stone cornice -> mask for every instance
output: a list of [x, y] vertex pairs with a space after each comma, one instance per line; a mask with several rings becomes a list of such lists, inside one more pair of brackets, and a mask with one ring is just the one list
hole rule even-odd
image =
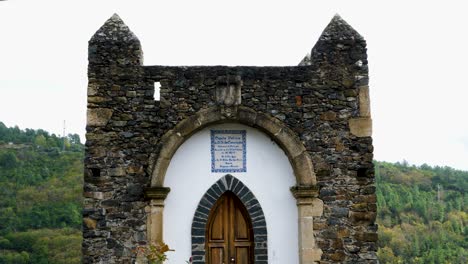
[[148, 187], [144, 189], [144, 195], [147, 200], [165, 200], [167, 196], [170, 191], [170, 188], [168, 187]]
[[293, 195], [297, 200], [307, 198], [314, 198], [318, 197], [318, 187], [316, 186], [309, 186], [299, 185], [297, 186], [292, 186], [290, 189]]

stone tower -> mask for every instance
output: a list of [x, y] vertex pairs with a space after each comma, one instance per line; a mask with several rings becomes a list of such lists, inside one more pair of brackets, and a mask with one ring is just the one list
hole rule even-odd
[[[377, 247], [376, 202], [373, 163], [372, 128], [369, 104], [368, 71], [365, 39], [337, 15], [332, 19], [307, 57], [297, 66], [286, 67], [204, 66], [190, 67], [144, 66], [141, 43], [118, 16], [114, 14], [89, 40], [88, 97], [83, 222], [83, 249], [84, 263], [134, 263], [138, 257], [134, 248], [154, 242], [166, 241], [176, 250], [169, 258], [174, 261], [191, 257], [194, 263], [222, 263], [225, 259], [233, 263], [377, 263], [376, 253]], [[155, 101], [155, 88], [159, 89], [160, 99]], [[269, 155], [277, 155], [277, 162]]]

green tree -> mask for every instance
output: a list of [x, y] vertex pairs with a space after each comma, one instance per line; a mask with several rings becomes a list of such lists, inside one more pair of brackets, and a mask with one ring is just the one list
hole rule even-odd
[[47, 140], [44, 135], [40, 134], [41, 135], [37, 135], [34, 142], [36, 145], [44, 148], [47, 147]]
[[18, 159], [14, 153], [9, 151], [5, 151], [7, 152], [0, 152], [0, 167], [2, 167], [8, 169], [14, 168], [14, 167], [18, 165]]

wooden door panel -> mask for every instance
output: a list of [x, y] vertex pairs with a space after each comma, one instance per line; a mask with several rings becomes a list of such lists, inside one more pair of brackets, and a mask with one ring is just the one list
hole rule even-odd
[[234, 219], [235, 223], [234, 224], [235, 235], [234, 239], [237, 241], [238, 240], [248, 240], [249, 238], [249, 228], [246, 221], [245, 217], [239, 209], [240, 208], [235, 208]]
[[210, 248], [210, 263], [213, 264], [221, 264], [225, 263], [225, 256], [224, 251], [225, 251], [223, 247], [217, 247], [219, 248], [214, 247], [212, 248]]
[[245, 207], [239, 199], [234, 194], [227, 192], [221, 196], [210, 211], [206, 234], [206, 250], [207, 254], [206, 259], [209, 264], [253, 264], [253, 233], [250, 218]]
[[225, 225], [225, 217], [226, 211], [224, 206], [219, 206], [216, 211], [215, 213], [215, 217], [214, 219], [211, 227], [210, 240], [225, 240], [225, 229], [224, 231]]
[[235, 264], [249, 264], [250, 248], [251, 247], [236, 247], [236, 256], [235, 260], [236, 260]]

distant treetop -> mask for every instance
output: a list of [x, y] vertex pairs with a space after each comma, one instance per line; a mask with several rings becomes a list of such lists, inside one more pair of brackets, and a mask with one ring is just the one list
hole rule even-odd
[[64, 138], [48, 132], [44, 130], [40, 129], [36, 130], [27, 128], [25, 130], [21, 130], [18, 126], [11, 127], [7, 127], [3, 122], [0, 122], [0, 146], [5, 145], [12, 144], [16, 145], [19, 144], [32, 145], [37, 147], [46, 148], [55, 148], [69, 150], [77, 150], [83, 147], [78, 134], [69, 134]]

